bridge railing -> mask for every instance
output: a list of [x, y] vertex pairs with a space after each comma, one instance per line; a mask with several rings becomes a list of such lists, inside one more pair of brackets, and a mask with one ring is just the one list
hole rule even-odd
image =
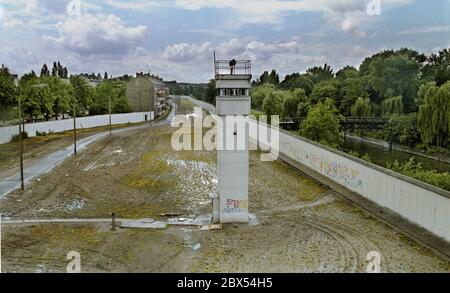
[[[382, 129], [389, 120], [389, 118], [381, 117], [345, 117], [340, 119], [341, 128], [354, 130], [359, 129]], [[307, 119], [307, 117], [301, 117], [296, 121], [290, 120], [286, 120], [280, 121], [280, 126], [287, 129], [291, 129], [299, 126], [301, 122]]]

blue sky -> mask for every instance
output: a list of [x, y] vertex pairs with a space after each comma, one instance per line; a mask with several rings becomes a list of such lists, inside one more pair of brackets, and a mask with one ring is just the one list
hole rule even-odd
[[[331, 64], [336, 70], [348, 64], [356, 66], [367, 56], [383, 49], [409, 47], [427, 53], [450, 47], [450, 0], [233, 0], [62, 0], [0, 0], [0, 61], [19, 74], [32, 70], [39, 72], [43, 62], [50, 64], [55, 60], [60, 60], [72, 73], [87, 72], [108, 72], [113, 75], [130, 74], [140, 71], [149, 71], [162, 77], [166, 80], [205, 82], [213, 76], [212, 63], [213, 50], [222, 58], [250, 58], [253, 62], [253, 74], [258, 75], [264, 70], [277, 69], [281, 76], [294, 72], [302, 72], [313, 65]], [[367, 4], [374, 4], [381, 10], [367, 10]], [[81, 2], [81, 10], [66, 11], [68, 6], [78, 8]]]

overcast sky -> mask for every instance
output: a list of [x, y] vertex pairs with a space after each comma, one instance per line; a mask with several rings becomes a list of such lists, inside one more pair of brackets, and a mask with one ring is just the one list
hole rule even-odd
[[[20, 74], [34, 69], [38, 74], [43, 63], [51, 64], [55, 60], [59, 60], [68, 67], [70, 73], [89, 72], [107, 72], [113, 75], [131, 74], [142, 71], [149, 71], [169, 80], [196, 82], [205, 82], [213, 77], [213, 50], [221, 58], [250, 58], [253, 63], [253, 73], [258, 76], [262, 71], [276, 68], [282, 77], [287, 73], [302, 72], [311, 66], [327, 63], [338, 69], [348, 64], [356, 66], [367, 56], [383, 49], [408, 47], [427, 53], [450, 47], [450, 0], [378, 0], [381, 4], [380, 16], [376, 8], [367, 10], [370, 0], [148, 0], [71, 0], [0, 0], [0, 63], [6, 64], [13, 71]], [[81, 11], [76, 8], [79, 1], [83, 3]]]

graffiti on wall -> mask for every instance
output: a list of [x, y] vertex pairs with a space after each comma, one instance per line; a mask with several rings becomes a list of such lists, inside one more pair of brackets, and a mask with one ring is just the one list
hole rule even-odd
[[324, 159], [322, 163], [321, 173], [332, 179], [337, 181], [348, 187], [355, 188], [361, 188], [363, 185], [363, 181], [359, 179], [360, 177], [359, 170], [355, 168], [351, 168], [342, 163]]
[[248, 201], [246, 200], [240, 200], [227, 198], [225, 202], [225, 206], [223, 212], [226, 213], [230, 214], [233, 213], [238, 213], [242, 212], [242, 209], [247, 209], [248, 207]]
[[302, 148], [302, 144], [289, 142], [283, 144], [286, 148], [286, 154], [293, 159], [330, 178], [349, 188], [360, 188], [363, 186], [363, 182], [360, 178], [362, 177], [360, 171], [356, 168], [352, 168], [341, 162], [336, 161], [332, 159], [326, 158], [323, 156], [323, 152], [319, 152], [311, 150], [309, 151]]
[[290, 142], [287, 142], [283, 144], [280, 144], [281, 152], [287, 155], [293, 159], [297, 161], [302, 162], [302, 152], [301, 148], [299, 148], [298, 144], [294, 144]]

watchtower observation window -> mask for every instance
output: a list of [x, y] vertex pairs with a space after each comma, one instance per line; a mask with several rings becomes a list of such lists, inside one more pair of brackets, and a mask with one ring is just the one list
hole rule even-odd
[[218, 89], [218, 96], [248, 96], [249, 94], [249, 89], [243, 88], [227, 88], [225, 89]]

